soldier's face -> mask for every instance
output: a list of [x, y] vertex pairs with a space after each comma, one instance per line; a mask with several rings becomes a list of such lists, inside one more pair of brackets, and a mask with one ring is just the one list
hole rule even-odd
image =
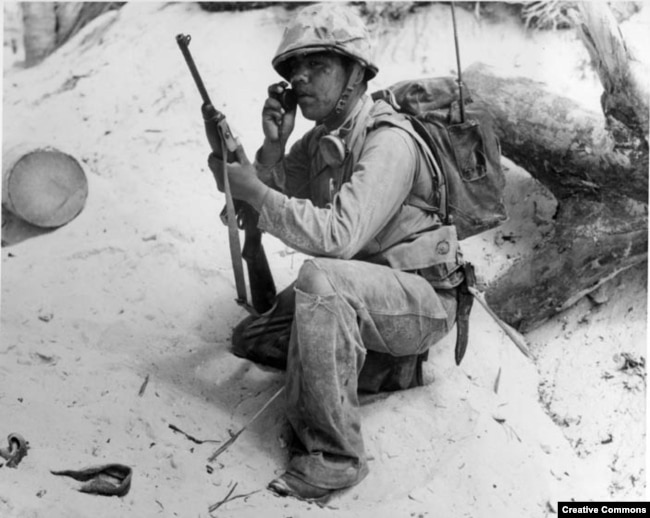
[[290, 63], [291, 71], [291, 83], [298, 97], [298, 103], [305, 118], [309, 120], [320, 121], [329, 115], [335, 107], [338, 100], [342, 93], [347, 81], [347, 72], [342, 58], [336, 54], [326, 53], [315, 53], [300, 57], [293, 58]]

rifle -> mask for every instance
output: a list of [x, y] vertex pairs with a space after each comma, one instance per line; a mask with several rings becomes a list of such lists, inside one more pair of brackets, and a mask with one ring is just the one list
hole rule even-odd
[[[229, 242], [237, 292], [236, 302], [256, 316], [269, 310], [275, 301], [276, 290], [261, 239], [262, 233], [257, 226], [259, 215], [250, 205], [240, 200], [232, 200], [226, 169], [226, 162], [240, 161], [245, 156], [242, 147], [234, 137], [229, 127], [224, 114], [214, 108], [188, 48], [191, 39], [190, 35], [178, 34], [176, 40], [188, 66], [201, 96], [203, 103], [201, 107], [207, 138], [213, 154], [223, 162], [224, 189], [226, 196], [226, 205], [221, 215], [228, 225], [229, 231]], [[248, 302], [241, 260], [243, 256], [246, 261], [250, 286], [252, 306]], [[244, 245], [241, 251], [239, 244], [239, 229], [244, 229]]]

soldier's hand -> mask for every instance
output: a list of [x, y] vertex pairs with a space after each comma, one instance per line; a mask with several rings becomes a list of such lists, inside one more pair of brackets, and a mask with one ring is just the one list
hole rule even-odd
[[268, 88], [268, 97], [265, 102], [262, 112], [262, 124], [264, 133], [266, 140], [270, 143], [284, 148], [289, 137], [294, 128], [295, 123], [296, 109], [289, 111], [285, 110], [280, 102], [280, 98], [287, 86], [286, 82], [272, 84]]
[[[213, 152], [208, 157], [208, 167], [212, 172], [217, 184], [218, 190], [223, 193], [225, 190], [223, 174], [223, 162], [218, 155]], [[239, 144], [235, 152], [238, 163], [249, 165], [251, 164], [241, 144], [237, 141]]]
[[224, 186], [223, 171], [223, 161], [217, 157], [217, 155], [211, 152], [208, 158], [208, 166], [212, 173], [216, 181], [219, 192], [224, 192], [225, 188]]
[[[242, 149], [238, 149], [237, 154], [239, 161], [226, 164], [226, 174], [227, 174], [231, 192], [233, 198], [242, 200], [247, 202], [257, 209], [260, 207], [268, 187], [259, 180], [255, 167], [250, 162]], [[223, 193], [225, 189], [223, 172], [223, 161], [218, 158], [213, 152], [208, 158], [208, 165], [212, 172], [216, 180], [218, 189]]]

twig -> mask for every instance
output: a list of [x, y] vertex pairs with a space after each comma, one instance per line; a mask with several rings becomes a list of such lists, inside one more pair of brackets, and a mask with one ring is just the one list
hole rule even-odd
[[169, 428], [176, 432], [181, 434], [191, 441], [197, 444], [201, 444], [209, 442], [216, 443], [222, 442], [219, 440], [212, 440], [208, 439], [206, 440], [202, 440], [198, 439], [191, 435], [185, 432], [179, 428], [172, 424], [168, 424]]
[[265, 411], [268, 407], [283, 391], [285, 387], [281, 387], [249, 420], [241, 429], [234, 434], [233, 433], [228, 441], [227, 441], [208, 458], [208, 463], [212, 462], [232, 444], [234, 443], [241, 433]]
[[145, 391], [149, 381], [150, 376], [151, 375], [147, 374], [139, 390], [138, 395], [138, 396], [142, 397]]
[[213, 506], [210, 506], [209, 511], [210, 513], [217, 509], [219, 506], [239, 498], [246, 498], [260, 491], [261, 490], [256, 490], [251, 492], [243, 494], [235, 495], [230, 498], [216, 504], [213, 504]]
[[238, 483], [235, 483], [232, 487], [228, 493], [225, 498], [209, 507], [208, 512], [211, 513], [217, 509], [222, 505], [227, 502], [234, 491]]
[[524, 340], [520, 337], [498, 317], [483, 298], [482, 294], [475, 288], [470, 286], [468, 288], [470, 292], [486, 311], [517, 347], [528, 359], [533, 360], [532, 356]]
[[501, 374], [502, 370], [500, 366], [494, 383], [494, 393], [497, 394], [499, 389]]

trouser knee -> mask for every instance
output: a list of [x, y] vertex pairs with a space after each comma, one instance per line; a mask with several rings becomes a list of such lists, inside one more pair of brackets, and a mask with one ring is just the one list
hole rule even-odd
[[330, 295], [334, 293], [334, 288], [327, 274], [327, 270], [323, 268], [322, 262], [317, 259], [309, 259], [304, 262], [299, 271], [296, 283], [296, 288], [300, 291], [314, 295]]

